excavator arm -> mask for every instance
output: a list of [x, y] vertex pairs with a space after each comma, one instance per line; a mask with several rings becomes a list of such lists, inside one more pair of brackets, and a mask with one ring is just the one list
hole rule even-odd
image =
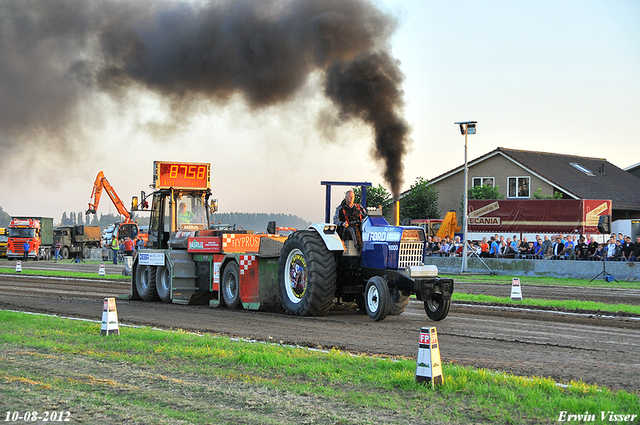
[[461, 228], [458, 224], [458, 220], [455, 211], [447, 212], [439, 229], [436, 236], [443, 239], [447, 236], [453, 239], [455, 232], [460, 232]]
[[132, 222], [130, 214], [113, 188], [104, 175], [103, 171], [100, 171], [96, 178], [91, 196], [93, 203], [89, 202], [89, 208], [86, 212], [86, 214], [96, 214], [103, 189], [106, 191], [116, 208], [119, 214], [125, 217], [124, 223], [130, 223]]

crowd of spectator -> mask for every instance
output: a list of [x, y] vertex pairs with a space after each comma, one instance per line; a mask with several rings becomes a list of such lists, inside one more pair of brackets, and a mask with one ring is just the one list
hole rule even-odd
[[[526, 236], [519, 240], [516, 234], [511, 238], [496, 234], [488, 239], [484, 238], [480, 241], [469, 241], [468, 252], [482, 258], [506, 258], [529, 259], [612, 261], [640, 261], [640, 235], [636, 236], [636, 240], [634, 244], [629, 236], [624, 236], [620, 233], [617, 235], [613, 233], [606, 243], [598, 243], [592, 235], [587, 243], [585, 236], [571, 235], [535, 236], [535, 240], [528, 241]], [[428, 255], [435, 256], [461, 256], [463, 251], [463, 243], [457, 235], [453, 240], [448, 236], [443, 239], [436, 237], [428, 237]]]

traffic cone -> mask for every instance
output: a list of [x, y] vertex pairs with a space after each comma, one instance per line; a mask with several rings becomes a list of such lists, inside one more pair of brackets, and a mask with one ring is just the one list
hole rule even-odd
[[17, 260], [15, 270], [15, 272], [21, 272], [22, 270], [21, 261], [19, 260]]
[[101, 331], [101, 335], [108, 335], [112, 334], [119, 335], [119, 330], [115, 298], [104, 298], [104, 307], [102, 317]]
[[511, 297], [509, 297], [513, 300], [522, 300], [522, 295], [520, 282], [519, 278], [513, 278], [512, 281], [511, 293]]
[[420, 335], [419, 349], [417, 359], [416, 378], [416, 382], [423, 383], [431, 383], [433, 388], [436, 384], [443, 384], [443, 377], [440, 354], [436, 327], [426, 328], [422, 327]]
[[106, 276], [105, 267], [105, 266], [104, 262], [101, 262], [99, 268], [99, 276]]

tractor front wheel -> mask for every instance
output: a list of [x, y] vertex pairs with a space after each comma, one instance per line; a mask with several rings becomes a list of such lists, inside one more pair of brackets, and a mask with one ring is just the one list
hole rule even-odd
[[366, 311], [370, 318], [376, 321], [380, 321], [385, 319], [389, 312], [390, 296], [388, 285], [385, 279], [379, 276], [374, 276], [367, 283], [364, 294]]
[[441, 293], [432, 293], [431, 297], [424, 301], [424, 307], [427, 315], [431, 320], [438, 321], [443, 320], [447, 316], [450, 309], [451, 303], [451, 299], [445, 299]]

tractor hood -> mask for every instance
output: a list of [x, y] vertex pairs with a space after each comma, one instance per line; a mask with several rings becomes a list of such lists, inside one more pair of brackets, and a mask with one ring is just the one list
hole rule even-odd
[[413, 226], [407, 227], [390, 225], [383, 217], [376, 216], [365, 218], [362, 227], [363, 248], [362, 253], [362, 266], [383, 269], [402, 269], [412, 266], [420, 266], [424, 264], [424, 252], [426, 240], [424, 231], [421, 227]]

